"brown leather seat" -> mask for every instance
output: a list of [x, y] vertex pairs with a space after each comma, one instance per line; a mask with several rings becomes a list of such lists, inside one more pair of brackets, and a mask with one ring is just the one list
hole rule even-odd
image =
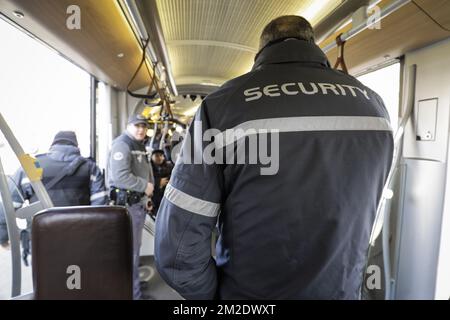
[[132, 236], [131, 219], [126, 209], [122, 207], [102, 206], [76, 207], [52, 208], [41, 212], [34, 216], [32, 226], [32, 256], [34, 299], [132, 299]]

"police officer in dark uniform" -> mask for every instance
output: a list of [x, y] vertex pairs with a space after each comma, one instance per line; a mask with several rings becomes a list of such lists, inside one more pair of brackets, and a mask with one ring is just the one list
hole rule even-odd
[[151, 209], [149, 199], [153, 192], [153, 176], [150, 163], [147, 154], [144, 143], [149, 125], [147, 119], [141, 115], [133, 115], [129, 118], [126, 131], [114, 140], [112, 144], [108, 165], [108, 183], [110, 191], [110, 196], [116, 205], [122, 205], [127, 206], [132, 219], [133, 231], [133, 252], [134, 256], [133, 277], [133, 293], [134, 299], [141, 299], [141, 294], [138, 269], [139, 265], [139, 254], [146, 213]]
[[[48, 153], [35, 156], [43, 170], [42, 181], [54, 205], [60, 207], [68, 206], [91, 205], [106, 205], [108, 202], [108, 195], [105, 186], [104, 177], [100, 169], [93, 160], [81, 156], [76, 135], [74, 131], [60, 131], [55, 136]], [[19, 168], [15, 173], [11, 182], [11, 192], [15, 207], [20, 208], [26, 199], [31, 203], [38, 200], [30, 182], [23, 169]], [[24, 229], [21, 234], [22, 242], [24, 249], [24, 260], [26, 261], [29, 233], [31, 225], [29, 222], [28, 233]]]
[[[164, 279], [186, 299], [359, 299], [369, 239], [377, 208], [392, 161], [393, 139], [387, 111], [378, 95], [351, 76], [331, 68], [325, 55], [314, 42], [313, 30], [309, 22], [299, 16], [284, 16], [274, 20], [265, 27], [260, 39], [260, 49], [251, 72], [228, 82], [204, 100], [189, 129], [191, 139], [186, 139], [163, 198], [156, 220], [155, 256], [157, 268]], [[211, 233], [217, 223], [219, 230], [215, 259], [211, 254]]]

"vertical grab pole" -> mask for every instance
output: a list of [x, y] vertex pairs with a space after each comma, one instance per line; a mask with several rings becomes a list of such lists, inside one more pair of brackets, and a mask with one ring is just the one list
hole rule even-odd
[[0, 156], [0, 184], [1, 204], [3, 205], [11, 248], [12, 274], [12, 280], [11, 297], [19, 296], [21, 293], [21, 264], [20, 241], [20, 237], [18, 229], [16, 224], [15, 209], [13, 205], [13, 201], [9, 190], [7, 180], [6, 178]]
[[53, 203], [48, 194], [41, 180], [42, 170], [39, 166], [38, 162], [33, 158], [29, 155], [24, 153], [24, 151], [17, 140], [0, 112], [0, 129], [14, 152], [19, 160], [24, 170], [30, 181], [34, 191], [38, 199], [41, 203], [44, 208], [48, 208], [53, 207]]
[[97, 159], [97, 152], [96, 133], [97, 129], [96, 122], [96, 115], [97, 97], [97, 93], [98, 83], [97, 79], [93, 76], [91, 76], [90, 89], [90, 119], [91, 123], [90, 128], [90, 156], [95, 162]]
[[390, 205], [386, 211], [385, 208], [385, 204], [386, 200], [392, 197], [392, 193], [388, 191], [395, 171], [399, 163], [400, 159], [401, 143], [405, 128], [412, 114], [415, 101], [415, 95], [416, 73], [417, 65], [410, 65], [408, 72], [407, 87], [404, 112], [398, 128], [394, 136], [394, 151], [392, 163], [383, 191], [381, 198], [378, 205], [375, 221], [371, 232], [370, 243], [372, 244], [378, 236], [382, 229], [382, 246], [385, 282], [385, 299], [387, 300], [391, 299], [391, 281], [390, 258], [389, 231], [388, 225], [390, 218]]

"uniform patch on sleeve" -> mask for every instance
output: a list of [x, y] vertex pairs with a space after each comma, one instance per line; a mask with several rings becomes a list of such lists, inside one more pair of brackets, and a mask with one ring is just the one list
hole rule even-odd
[[124, 156], [122, 152], [117, 152], [113, 154], [113, 159], [117, 161], [123, 160]]

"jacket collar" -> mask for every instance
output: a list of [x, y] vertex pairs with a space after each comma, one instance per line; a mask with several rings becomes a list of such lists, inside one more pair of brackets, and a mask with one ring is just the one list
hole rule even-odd
[[252, 70], [254, 70], [265, 64], [272, 64], [293, 62], [318, 63], [324, 65], [322, 66], [331, 67], [326, 56], [323, 52], [316, 44], [294, 38], [290, 38], [283, 41], [275, 43], [264, 48], [258, 53]]

